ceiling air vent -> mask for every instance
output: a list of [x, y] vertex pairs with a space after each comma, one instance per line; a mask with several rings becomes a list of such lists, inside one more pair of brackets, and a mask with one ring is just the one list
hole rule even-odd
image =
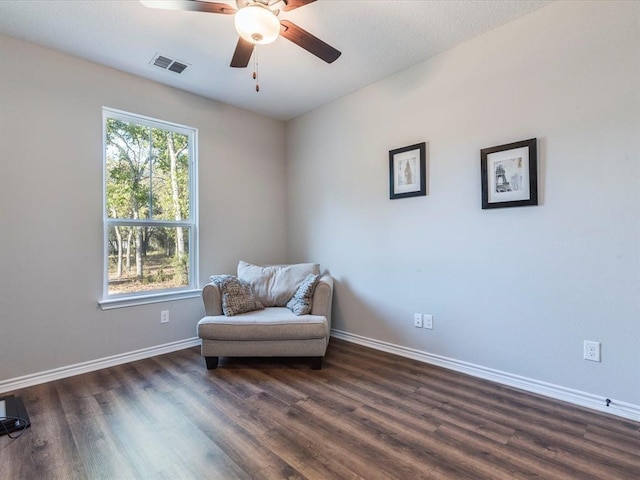
[[174, 61], [168, 68], [168, 70], [172, 71], [179, 74], [183, 72], [187, 67], [187, 65], [176, 61]]
[[180, 74], [187, 68], [188, 64], [179, 61], [175, 59], [169, 57], [165, 55], [156, 54], [149, 64], [151, 64], [165, 70], [169, 70], [176, 73]]

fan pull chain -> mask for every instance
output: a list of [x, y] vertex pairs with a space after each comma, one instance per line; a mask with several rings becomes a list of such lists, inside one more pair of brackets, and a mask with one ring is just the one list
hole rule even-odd
[[256, 92], [259, 92], [258, 69], [258, 46], [257, 42], [254, 42], [254, 65], [253, 78], [256, 82]]

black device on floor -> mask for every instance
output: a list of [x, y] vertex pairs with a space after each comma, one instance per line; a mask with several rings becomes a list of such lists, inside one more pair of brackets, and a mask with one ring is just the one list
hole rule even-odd
[[0, 436], [9, 434], [13, 432], [24, 430], [31, 425], [30, 420], [23, 402], [21, 398], [11, 395], [0, 399]]

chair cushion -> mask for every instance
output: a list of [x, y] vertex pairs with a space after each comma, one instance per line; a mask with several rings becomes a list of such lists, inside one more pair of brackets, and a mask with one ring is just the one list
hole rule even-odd
[[298, 288], [309, 274], [320, 274], [319, 264], [308, 263], [289, 265], [259, 266], [242, 261], [238, 263], [237, 273], [239, 278], [249, 283], [253, 292], [260, 303], [267, 307], [285, 307], [287, 303], [296, 292]]
[[286, 307], [272, 307], [267, 309], [237, 315], [231, 318], [223, 316], [208, 316], [201, 319], [198, 324], [198, 334], [200, 338], [215, 340], [246, 341], [291, 340], [299, 340], [323, 338], [327, 338], [329, 334], [327, 321], [324, 316], [312, 315], [305, 315], [297, 316]]
[[312, 308], [313, 294], [318, 281], [319, 275], [309, 274], [298, 288], [296, 292], [286, 305], [294, 314], [299, 315], [307, 314], [311, 313]]

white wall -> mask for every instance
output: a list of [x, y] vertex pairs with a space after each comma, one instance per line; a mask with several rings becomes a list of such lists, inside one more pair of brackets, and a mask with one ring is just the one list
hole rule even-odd
[[[257, 262], [282, 262], [286, 259], [284, 157], [284, 124], [276, 121], [4, 36], [0, 40], [0, 178], [0, 381], [195, 337], [195, 325], [204, 312], [200, 298], [104, 311], [96, 304], [102, 292], [102, 105], [199, 128], [200, 264], [200, 285], [204, 284], [212, 273], [233, 273], [239, 259]], [[170, 324], [159, 324], [160, 309], [170, 309]]]
[[[287, 123], [288, 235], [290, 261], [312, 259], [329, 268], [337, 280], [333, 326], [338, 330], [613, 399], [640, 405], [640, 187], [640, 2], [556, 2], [431, 59]], [[480, 148], [538, 137], [540, 206], [481, 210]], [[420, 142], [428, 141], [428, 196], [391, 201], [388, 197], [388, 150]], [[584, 339], [602, 341], [602, 363], [582, 360]], [[435, 330], [416, 330], [412, 325], [413, 311], [435, 315]]]

